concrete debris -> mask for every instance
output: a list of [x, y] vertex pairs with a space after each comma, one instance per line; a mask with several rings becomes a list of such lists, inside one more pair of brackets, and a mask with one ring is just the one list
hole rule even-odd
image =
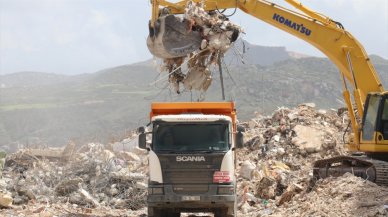
[[73, 192], [78, 190], [79, 188], [79, 184], [83, 182], [83, 179], [79, 177], [77, 177], [73, 179], [66, 179], [62, 181], [60, 181], [58, 185], [55, 188], [55, 192], [59, 195], [67, 195]]
[[296, 194], [292, 200], [285, 206], [276, 207], [277, 216], [350, 216], [388, 216], [388, 210], [384, 207], [388, 200], [388, 189], [354, 176], [348, 173], [341, 177], [335, 178], [328, 178], [323, 180], [319, 180], [315, 187], [311, 192], [299, 194]]
[[[193, 52], [185, 53], [181, 56], [172, 58], [168, 55], [164, 56], [154, 52], [156, 42], [151, 43], [149, 39], [148, 43], [151, 52], [158, 57], [163, 58], [163, 63], [160, 71], [167, 71], [169, 74], [169, 83], [178, 94], [181, 92], [182, 83], [185, 90], [195, 90], [205, 94], [212, 82], [212, 77], [208, 66], [218, 64], [218, 58], [222, 58], [224, 54], [231, 46], [233, 42], [237, 40], [239, 33], [244, 31], [239, 26], [234, 24], [224, 15], [218, 11], [214, 11], [208, 12], [203, 9], [203, 3], [196, 3], [192, 1], [188, 1], [185, 10], [185, 14], [182, 18], [185, 22], [181, 23], [189, 23], [189, 28], [183, 31], [199, 33], [198, 36], [201, 42], [199, 48]], [[171, 37], [175, 37], [178, 45], [185, 39], [181, 39], [175, 34], [170, 34]], [[187, 69], [186, 73], [183, 72], [183, 68]], [[169, 37], [168, 41], [174, 40]]]
[[36, 157], [43, 158], [58, 158], [62, 157], [63, 151], [63, 149], [59, 148], [50, 148], [48, 149], [26, 149], [26, 154], [28, 154]]
[[[32, 152], [27, 149], [22, 149], [15, 153], [7, 156], [3, 173], [3, 177], [0, 184], [0, 205], [4, 207], [9, 207], [12, 203], [15, 205], [25, 205], [30, 203], [51, 205], [60, 203], [82, 208], [93, 208], [93, 210], [100, 210], [102, 206], [106, 210], [110, 210], [115, 214], [115, 210], [124, 208], [139, 214], [134, 216], [139, 216], [144, 214], [144, 210], [141, 212], [135, 212], [144, 208], [146, 204], [146, 183], [147, 163], [146, 152], [137, 150], [137, 154], [123, 151], [113, 152], [107, 149], [102, 144], [90, 143], [75, 150], [72, 155], [66, 155], [67, 160], [63, 161], [62, 153], [54, 158], [53, 155], [43, 157], [41, 153], [53, 153], [50, 151], [38, 151]], [[36, 207], [37, 213], [42, 213], [40, 207]], [[71, 147], [67, 146], [63, 150], [73, 149], [71, 144]]]
[[87, 191], [81, 188], [79, 189], [78, 190], [79, 194], [81, 195], [86, 203], [89, 203], [93, 205], [93, 207], [98, 207], [100, 205], [98, 201], [91, 196]]
[[10, 207], [12, 205], [13, 199], [11, 196], [11, 195], [0, 192], [0, 206], [3, 207]]
[[308, 153], [315, 153], [320, 151], [321, 149], [322, 144], [323, 140], [323, 132], [320, 131], [311, 127], [300, 125], [296, 125], [292, 130], [296, 133], [296, 137], [292, 138], [292, 143], [296, 146], [302, 151], [304, 151]]
[[251, 180], [253, 176], [253, 171], [254, 171], [256, 167], [248, 160], [246, 160], [246, 162], [245, 160], [241, 166], [240, 172], [240, 176], [246, 179]]
[[[316, 185], [312, 187], [312, 164], [317, 160], [347, 154], [343, 140], [344, 132], [349, 122], [346, 111], [340, 110], [315, 110], [315, 104], [305, 103], [293, 109], [285, 108], [279, 108], [269, 117], [259, 115], [250, 121], [240, 124], [246, 129], [245, 136], [246, 142], [245, 147], [237, 151], [238, 166], [237, 171], [239, 175], [238, 182], [238, 192], [240, 200], [239, 205], [239, 216], [255, 217], [260, 216], [387, 216], [387, 211], [384, 207], [388, 200], [388, 189], [374, 184], [348, 174], [342, 177], [319, 180]], [[345, 136], [346, 141], [350, 132], [349, 131]]]

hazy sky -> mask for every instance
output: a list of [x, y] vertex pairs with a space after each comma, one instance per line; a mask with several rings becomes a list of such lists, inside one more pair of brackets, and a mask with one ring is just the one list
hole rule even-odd
[[[66, 74], [91, 73], [102, 69], [141, 61], [152, 58], [146, 46], [146, 39], [148, 32], [148, 23], [151, 8], [148, 0], [0, 0], [0, 74], [22, 71], [31, 71], [50, 72]], [[377, 54], [388, 59], [388, 0], [300, 0], [306, 5], [340, 22], [362, 43], [369, 54]], [[246, 34], [243, 38], [251, 43], [268, 46], [286, 46], [288, 50], [318, 56], [323, 56], [320, 52], [308, 44], [263, 22], [239, 11], [231, 20], [245, 29]], [[276, 4], [288, 5], [281, 0], [274, 0]]]

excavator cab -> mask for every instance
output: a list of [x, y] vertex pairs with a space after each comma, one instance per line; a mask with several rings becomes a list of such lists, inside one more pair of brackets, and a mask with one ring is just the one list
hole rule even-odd
[[361, 143], [369, 143], [384, 144], [388, 144], [388, 91], [383, 93], [372, 93], [368, 94], [365, 105], [364, 111], [364, 115], [362, 123], [363, 123], [361, 131]]

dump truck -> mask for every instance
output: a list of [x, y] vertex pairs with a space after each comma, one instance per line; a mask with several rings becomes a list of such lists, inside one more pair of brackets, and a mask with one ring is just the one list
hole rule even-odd
[[235, 106], [233, 102], [177, 102], [173, 103], [152, 103], [150, 115], [150, 132], [144, 127], [139, 128], [139, 147], [148, 150], [149, 170], [148, 195], [147, 199], [148, 207], [148, 216], [156, 217], [165, 216], [173, 217], [180, 216], [180, 212], [213, 212], [216, 217], [236, 216], [236, 198], [235, 153], [236, 147], [241, 147], [243, 143], [242, 129], [237, 129]]

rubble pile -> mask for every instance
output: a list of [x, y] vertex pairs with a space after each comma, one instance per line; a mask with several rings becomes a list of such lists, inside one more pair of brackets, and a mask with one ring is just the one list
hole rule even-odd
[[[316, 110], [314, 104], [308, 102], [293, 109], [279, 108], [270, 116], [258, 115], [249, 121], [239, 124], [245, 127], [245, 146], [237, 151], [237, 164], [238, 216], [250, 217], [269, 216], [388, 216], [388, 189], [349, 174], [340, 177], [314, 180], [312, 176], [312, 165], [314, 161], [339, 155], [347, 155], [344, 144], [349, 138], [348, 126], [349, 120], [345, 110]], [[72, 143], [62, 149], [22, 149], [6, 158], [4, 166], [3, 176], [0, 180], [0, 206], [13, 208], [0, 210], [0, 215], [11, 216], [51, 216], [58, 214], [65, 216], [146, 216], [147, 152], [136, 147], [133, 138], [107, 145], [91, 143], [79, 148]]]
[[359, 216], [378, 216], [383, 217], [388, 216], [388, 188], [379, 186], [373, 183], [364, 180], [349, 173], [347, 173], [341, 177], [335, 178], [331, 177], [323, 180], [319, 180], [313, 190], [309, 193], [296, 195], [290, 203], [285, 206], [279, 208], [276, 213], [277, 216]]
[[[238, 151], [238, 174], [239, 216], [354, 216], [358, 210], [365, 210], [364, 215], [356, 215], [357, 216], [367, 216], [371, 213], [386, 213], [382, 207], [388, 204], [388, 194], [363, 195], [363, 193], [384, 191], [388, 192], [387, 188], [377, 186], [349, 174], [343, 177], [320, 180], [314, 186], [312, 174], [312, 165], [314, 161], [339, 155], [346, 155], [346, 147], [344, 147], [343, 139], [348, 140], [348, 133], [344, 136], [344, 132], [347, 128], [349, 121], [345, 111], [341, 109], [337, 111], [333, 110], [316, 110], [313, 103], [299, 105], [296, 109], [280, 108], [269, 117], [259, 115], [248, 122], [240, 124], [246, 127], [245, 136], [246, 140], [245, 147]], [[377, 206], [369, 207], [368, 211], [356, 203], [361, 198], [365, 201], [379, 201]]]
[[[185, 35], [190, 34], [195, 35], [194, 39], [188, 40], [187, 44], [194, 40], [198, 43], [187, 48], [188, 45], [183, 45], [183, 48], [170, 48], [166, 43], [162, 44], [157, 42], [158, 38], [153, 37], [149, 37], [147, 41], [148, 48], [155, 56], [163, 59], [161, 70], [169, 72], [169, 83], [179, 95], [181, 83], [186, 90], [196, 90], [202, 93], [206, 92], [212, 81], [211, 73], [208, 66], [219, 64], [219, 60], [230, 47], [233, 42], [237, 40], [239, 33], [243, 31], [239, 26], [234, 24], [224, 15], [218, 10], [208, 12], [204, 10], [204, 3], [200, 2], [196, 3], [192, 1], [188, 1], [185, 10], [184, 16], [180, 17], [161, 13], [161, 16], [171, 16], [164, 20], [174, 20], [174, 24], [166, 24], [165, 29], [170, 28], [175, 28], [170, 32], [181, 32], [180, 34]], [[174, 45], [181, 44], [185, 39], [175, 33], [164, 33], [164, 35], [158, 37], [168, 37], [165, 40]], [[159, 51], [164, 49], [175, 53], [175, 57]], [[184, 74], [183, 67], [188, 70]], [[181, 29], [182, 25], [186, 28]], [[179, 53], [175, 50], [181, 50]]]
[[1, 185], [2, 192], [13, 200], [12, 205], [19, 205], [35, 203], [40, 204], [66, 204], [71, 207], [102, 209], [108, 210], [113, 209], [142, 210], [146, 205], [146, 182], [147, 164], [146, 152], [140, 149], [136, 149], [132, 152], [120, 151], [114, 152], [106, 148], [101, 144], [90, 143], [82, 147], [77, 150], [74, 145], [68, 146], [62, 150], [62, 154], [55, 158], [39, 157], [39, 153], [45, 153], [49, 150], [38, 150], [22, 149], [15, 153], [7, 157]]

